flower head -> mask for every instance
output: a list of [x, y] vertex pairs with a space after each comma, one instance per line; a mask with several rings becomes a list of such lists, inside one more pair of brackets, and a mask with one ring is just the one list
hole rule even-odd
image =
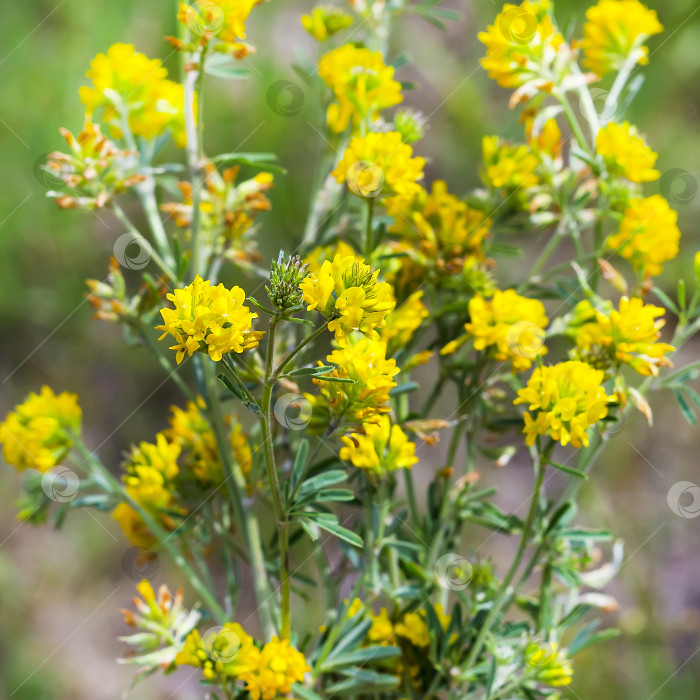
[[0, 442], [3, 447], [4, 460], [19, 470], [36, 469], [42, 473], [61, 463], [69, 454], [73, 445], [73, 438], [71, 434], [79, 432], [82, 415], [76, 394], [65, 392], [56, 395], [49, 386], [43, 386], [39, 394], [31, 392], [25, 401], [8, 414], [4, 422], [0, 423]]
[[387, 200], [387, 212], [394, 216], [394, 222], [388, 231], [405, 238], [416, 245], [420, 253], [439, 274], [454, 274], [460, 272], [467, 263], [483, 260], [483, 243], [490, 231], [491, 221], [482, 211], [472, 208], [449, 192], [444, 181], [435, 181], [430, 192], [423, 189], [412, 195], [396, 196]]
[[417, 181], [423, 178], [424, 159], [420, 157], [413, 157], [413, 149], [402, 141], [400, 133], [395, 132], [369, 133], [365, 136], [356, 136], [352, 138], [340, 162], [332, 173], [338, 183], [346, 182], [351, 191], [356, 195], [367, 198], [398, 194], [407, 195], [421, 191]]
[[528, 445], [533, 445], [538, 435], [549, 435], [564, 446], [570, 443], [575, 447], [588, 446], [589, 440], [586, 430], [607, 415], [609, 403], [614, 400], [614, 396], [608, 396], [602, 386], [605, 371], [595, 369], [586, 363], [578, 361], [566, 361], [553, 366], [538, 367], [533, 372], [525, 388], [519, 390], [514, 404], [527, 404], [529, 410], [535, 413], [534, 419], [528, 412], [524, 413], [526, 441]]
[[365, 48], [358, 48], [351, 44], [346, 44], [325, 54], [319, 61], [318, 70], [320, 77], [333, 90], [336, 101], [329, 106], [327, 116], [328, 124], [334, 132], [343, 132], [352, 121], [354, 128], [377, 119], [381, 111], [402, 102], [401, 85], [394, 78], [394, 67], [384, 65], [382, 54]]
[[343, 11], [341, 7], [330, 5], [332, 6], [319, 6], [314, 8], [310, 14], [306, 14], [302, 16], [301, 21], [303, 27], [316, 41], [322, 42], [339, 32], [349, 27], [353, 24], [353, 17]]
[[667, 201], [661, 195], [653, 195], [646, 198], [640, 198], [631, 200], [624, 214], [618, 233], [609, 236], [606, 243], [608, 248], [630, 261], [635, 269], [652, 276], [660, 274], [662, 270], [662, 263], [672, 259], [678, 254], [680, 234], [677, 224], [677, 213], [670, 208]]
[[358, 262], [354, 256], [346, 256], [336, 255], [332, 262], [325, 259], [317, 273], [312, 273], [305, 277], [300, 286], [308, 310], [317, 310], [330, 321], [328, 328], [334, 333], [336, 341], [341, 345], [347, 344], [347, 336], [356, 331], [371, 338], [378, 337], [377, 330], [383, 328], [386, 323], [385, 318], [396, 306], [391, 287], [388, 283], [377, 281], [379, 270], [373, 271], [362, 260]]
[[419, 460], [415, 455], [415, 444], [409, 441], [406, 435], [397, 424], [392, 425], [391, 421], [387, 415], [381, 415], [376, 421], [363, 423], [363, 433], [353, 433], [342, 437], [343, 446], [340, 451], [339, 455], [341, 459], [349, 461], [356, 467], [367, 471], [380, 478], [393, 471], [406, 468], [410, 468]]
[[392, 312], [387, 316], [386, 324], [380, 333], [381, 340], [386, 343], [389, 356], [393, 355], [408, 344], [423, 321], [429, 314], [428, 310], [422, 301], [423, 291], [419, 290], [412, 294]]
[[465, 325], [465, 331], [473, 338], [475, 350], [492, 350], [495, 359], [502, 362], [510, 361], [514, 371], [523, 371], [529, 368], [536, 357], [546, 354], [547, 350], [544, 344], [545, 332], [548, 322], [544, 306], [539, 300], [531, 299], [518, 295], [512, 288], [504, 291], [496, 290], [490, 300], [478, 293], [469, 301], [469, 310], [470, 322]]
[[290, 645], [289, 640], [283, 640], [273, 637], [271, 641], [264, 645], [258, 656], [256, 665], [239, 677], [246, 682], [246, 688], [252, 700], [274, 700], [279, 697], [290, 693], [292, 684], [304, 681], [304, 674], [311, 670], [303, 654]]
[[571, 662], [567, 656], [566, 650], [560, 649], [556, 642], [541, 642], [533, 641], [525, 648], [525, 658], [531, 674], [536, 680], [546, 685], [557, 687], [569, 685], [572, 680], [573, 670]]
[[622, 125], [612, 122], [600, 129], [596, 138], [596, 149], [605, 161], [610, 171], [636, 183], [652, 181], [659, 177], [659, 172], [653, 168], [658, 155], [644, 142], [635, 129], [626, 121]]
[[575, 319], [581, 319], [572, 325], [571, 332], [576, 338], [578, 354], [588, 362], [600, 360], [627, 364], [643, 376], [656, 375], [662, 366], [670, 366], [671, 362], [665, 357], [666, 353], [672, 352], [675, 348], [669, 344], [656, 342], [659, 338], [664, 322], [660, 317], [666, 312], [663, 308], [644, 303], [641, 299], [622, 297], [617, 311], [609, 304], [602, 310], [595, 310], [588, 301], [580, 302], [575, 311]]
[[486, 186], [499, 190], [504, 190], [509, 194], [519, 193], [524, 195], [528, 189], [535, 187], [539, 184], [539, 178], [535, 171], [539, 165], [539, 161], [529, 146], [522, 144], [512, 145], [504, 142], [497, 136], [483, 136], [482, 144], [483, 167], [481, 173], [481, 178]]
[[395, 626], [395, 631], [398, 636], [406, 639], [419, 648], [423, 648], [429, 646], [430, 642], [430, 634], [428, 626], [425, 620], [426, 614], [424, 610], [420, 610], [407, 613], [403, 617]]
[[663, 26], [658, 22], [657, 13], [636, 0], [600, 0], [598, 4], [588, 9], [586, 13], [587, 21], [584, 26], [584, 39], [580, 42], [585, 54], [584, 66], [598, 75], [603, 76], [615, 70], [619, 70], [626, 61], [631, 60], [638, 64], [645, 65], [648, 61], [648, 48], [642, 44], [651, 36], [663, 31]]
[[388, 412], [389, 391], [397, 385], [393, 378], [399, 371], [395, 360], [386, 358], [387, 346], [383, 341], [361, 338], [349, 346], [336, 349], [327, 356], [327, 361], [335, 365], [335, 369], [325, 376], [349, 381], [334, 382], [321, 379], [314, 379], [314, 383], [321, 387], [320, 395], [305, 397], [312, 403], [314, 414], [325, 413], [324, 422], [330, 420], [335, 423], [342, 421], [358, 424], [382, 413]]
[[231, 352], [241, 353], [257, 346], [264, 332], [252, 331], [252, 320], [258, 316], [244, 306], [245, 292], [238, 286], [228, 289], [222, 284], [213, 287], [198, 275], [193, 283], [182, 289], [177, 289], [172, 293], [167, 294], [167, 299], [175, 305], [174, 309], [165, 308], [160, 310], [164, 323], [155, 329], [164, 331], [159, 340], [170, 334], [178, 342], [170, 348], [177, 351], [176, 359], [179, 365], [186, 352], [190, 357], [196, 351], [207, 352], [213, 361], [220, 361], [223, 354]]
[[157, 138], [170, 129], [176, 144], [183, 148], [186, 142], [184, 119], [184, 90], [182, 85], [167, 79], [167, 72], [159, 59], [151, 59], [136, 50], [134, 45], [119, 43], [111, 46], [105, 54], [97, 54], [86, 75], [92, 82], [92, 87], [81, 87], [80, 96], [89, 116], [103, 107], [102, 120], [110, 124], [116, 137], [122, 137], [123, 120], [126, 120], [133, 135], [149, 139]]
[[550, 0], [525, 0], [521, 5], [505, 4], [493, 24], [484, 32], [479, 33], [478, 38], [487, 48], [486, 56], [481, 59], [481, 65], [498, 84], [507, 88], [522, 86], [530, 81], [540, 80], [540, 88], [551, 89], [551, 72], [559, 51], [564, 42], [562, 35], [557, 31], [548, 12]]

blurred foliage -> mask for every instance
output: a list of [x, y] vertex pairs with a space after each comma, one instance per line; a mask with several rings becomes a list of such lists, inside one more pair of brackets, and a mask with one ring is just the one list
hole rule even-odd
[[[78, 132], [83, 118], [77, 92], [92, 57], [116, 41], [130, 41], [147, 54], [162, 57], [170, 71], [177, 71], [177, 57], [161, 37], [175, 32], [174, 2], [28, 0], [3, 4], [0, 34], [0, 322], [4, 342], [0, 345], [1, 413], [43, 382], [81, 394], [91, 443], [111, 464], [130, 443], [163, 427], [156, 421], [172, 398], [161, 388], [162, 374], [138, 348], [122, 349], [114, 327], [90, 321], [91, 309], [83, 299], [85, 277], [103, 279], [114, 240], [124, 231], [109, 214], [63, 213], [46, 197], [47, 182], [38, 166], [61, 142], [58, 125]], [[638, 444], [631, 424], [606, 461], [608, 468], [585, 492], [588, 519], [602, 518], [625, 537], [630, 563], [622, 570], [620, 622], [624, 636], [594, 650], [578, 666], [570, 697], [675, 699], [695, 697], [700, 674], [700, 591], [694, 521], [677, 518], [666, 509], [665, 494], [672, 482], [692, 477], [698, 435], [661, 406], [656, 407], [657, 427]], [[50, 533], [15, 524], [11, 496], [0, 501], [3, 546], [0, 552], [0, 695], [18, 700], [65, 697], [114, 698], [127, 686], [129, 674], [113, 665], [120, 625], [112, 605], [97, 607], [114, 590], [114, 602], [125, 605], [134, 590], [118, 564], [126, 546], [85, 517], [70, 524], [69, 536], [45, 541]], [[207, 78], [207, 151], [276, 151], [289, 175], [276, 177], [272, 212], [265, 215], [260, 243], [264, 258], [301, 237], [315, 162], [326, 146], [314, 128], [322, 113], [316, 98], [288, 66], [301, 54], [316, 59], [314, 42], [300, 29], [299, 18], [309, 2], [275, 0], [261, 7], [250, 22], [250, 34], [260, 53], [245, 61], [251, 79], [231, 81]], [[444, 33], [415, 18], [405, 24], [395, 39], [417, 67], [400, 71], [400, 79], [418, 84], [406, 100], [430, 115], [431, 127], [418, 152], [431, 155], [426, 180], [440, 176], [459, 194], [476, 184], [482, 134], [520, 135], [521, 128], [507, 106], [508, 93], [489, 80], [477, 63], [483, 51], [475, 35], [493, 19], [495, 3], [452, 0], [464, 17]], [[659, 171], [688, 171], [692, 177], [674, 181], [670, 199], [679, 213], [683, 253], [667, 267], [661, 282], [691, 275], [692, 256], [700, 246], [695, 226], [699, 216], [700, 94], [696, 88], [700, 72], [700, 7], [695, 0], [649, 1], [667, 30], [652, 42], [644, 89], [628, 114], [659, 153]], [[289, 79], [303, 90], [303, 105], [289, 117], [275, 107], [274, 83]], [[585, 4], [575, 0], [557, 0], [557, 15], [572, 33], [582, 25]], [[1, 474], [0, 488], [4, 494], [17, 493], [16, 475]], [[181, 679], [170, 688], [173, 698], [188, 698]], [[509, 496], [502, 471], [494, 479]], [[664, 445], [664, 435], [673, 430], [674, 445]], [[24, 587], [27, 581], [38, 582], [35, 590]]]

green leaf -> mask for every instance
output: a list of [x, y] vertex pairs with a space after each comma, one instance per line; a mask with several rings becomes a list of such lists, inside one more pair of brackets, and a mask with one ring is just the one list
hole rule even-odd
[[318, 527], [334, 535], [340, 539], [354, 546], [359, 547], [363, 547], [363, 541], [361, 537], [355, 533], [345, 528], [338, 523], [337, 516], [332, 514], [313, 512], [308, 512], [300, 521], [309, 520]]
[[557, 462], [550, 461], [549, 464], [558, 470], [580, 479], [588, 480], [588, 475], [582, 471]]
[[253, 167], [266, 169], [272, 172], [286, 173], [285, 169], [275, 163], [277, 156], [272, 153], [237, 153], [228, 153], [217, 156], [212, 159], [214, 163], [236, 163]]
[[301, 376], [311, 376], [319, 374], [324, 374], [329, 372], [335, 369], [335, 366], [331, 365], [326, 366], [304, 367], [293, 370], [284, 375], [288, 377]]
[[352, 665], [362, 665], [374, 661], [378, 661], [398, 657], [401, 653], [398, 647], [373, 645], [348, 652], [330, 656], [325, 661], [321, 666], [324, 671]]
[[308, 454], [309, 445], [307, 440], [303, 439], [299, 445], [294, 461], [291, 474], [290, 482], [290, 486], [293, 492], [294, 491], [301, 478], [306, 466], [306, 462]]
[[319, 695], [310, 689], [300, 684], [293, 684], [292, 686], [293, 694], [297, 696], [303, 700], [323, 700], [323, 698]]
[[560, 537], [572, 540], [579, 540], [583, 541], [588, 540], [597, 540], [604, 541], [613, 539], [611, 533], [606, 530], [591, 530], [580, 528], [562, 529], [558, 534]]
[[250, 72], [246, 69], [240, 67], [240, 65], [227, 56], [223, 55], [212, 55], [204, 64], [205, 73], [217, 77], [227, 79], [246, 79], [250, 76]]
[[697, 421], [693, 411], [682, 393], [679, 389], [674, 389], [673, 392], [676, 399], [678, 403], [682, 413], [687, 422], [691, 425], [695, 425]]
[[350, 695], [375, 694], [394, 690], [398, 685], [398, 679], [394, 676], [356, 667], [352, 667], [338, 672], [350, 676], [347, 680], [333, 685], [326, 689], [327, 695]]
[[389, 394], [393, 397], [412, 392], [420, 388], [420, 385], [416, 382], [410, 381], [403, 384], [397, 386], [390, 390]]

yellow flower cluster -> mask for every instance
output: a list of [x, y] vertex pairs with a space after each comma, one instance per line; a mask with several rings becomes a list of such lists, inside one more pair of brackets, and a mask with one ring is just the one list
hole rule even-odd
[[388, 473], [401, 469], [411, 468], [419, 460], [415, 455], [415, 444], [409, 440], [401, 428], [397, 424], [392, 425], [391, 420], [386, 414], [373, 421], [364, 423], [362, 427], [363, 432], [342, 436], [343, 446], [340, 451], [339, 455], [341, 459], [349, 461], [356, 467], [367, 471], [379, 478], [385, 477]]
[[553, 687], [568, 686], [572, 681], [573, 667], [564, 650], [560, 650], [556, 642], [532, 642], [527, 646], [525, 653], [526, 661], [532, 672], [533, 677], [538, 681]]
[[679, 250], [680, 232], [677, 225], [677, 213], [671, 209], [666, 200], [658, 194], [645, 198], [632, 199], [624, 213], [618, 233], [609, 236], [606, 242], [608, 248], [630, 261], [635, 269], [650, 276], [660, 275], [662, 271], [662, 263], [675, 258]]
[[261, 0], [199, 0], [191, 4], [180, 3], [178, 14], [178, 21], [187, 26], [192, 34], [203, 44], [217, 37], [221, 44], [216, 50], [231, 53], [236, 59], [242, 59], [254, 52], [254, 48], [242, 41], [246, 36], [246, 28], [245, 23], [251, 11]]
[[158, 340], [170, 335], [178, 342], [169, 348], [176, 351], [176, 360], [179, 365], [186, 352], [190, 357], [196, 351], [207, 352], [212, 360], [220, 361], [223, 354], [231, 352], [241, 353], [257, 346], [264, 332], [252, 331], [252, 320], [258, 316], [244, 306], [245, 292], [238, 286], [228, 289], [222, 284], [213, 287], [198, 275], [192, 284], [168, 294], [166, 298], [174, 304], [175, 309], [161, 308], [163, 324], [155, 328], [164, 332]]
[[541, 156], [545, 154], [552, 160], [560, 158], [563, 144], [561, 131], [555, 118], [549, 118], [541, 126], [537, 133], [534, 132], [536, 110], [524, 110], [522, 116], [522, 122], [524, 123], [527, 142], [534, 152]]
[[335, 334], [336, 343], [347, 346], [347, 335], [357, 331], [370, 338], [378, 337], [378, 330], [384, 327], [386, 323], [385, 318], [395, 307], [392, 289], [388, 283], [377, 281], [379, 270], [372, 272], [370, 266], [352, 256], [336, 255], [332, 262], [325, 259], [317, 273], [311, 273], [299, 284], [309, 311], [316, 309], [330, 321], [328, 329]]
[[580, 302], [575, 311], [575, 317], [584, 321], [581, 325], [575, 324], [571, 331], [575, 334], [579, 354], [583, 359], [598, 358], [600, 350], [605, 351], [611, 360], [626, 364], [643, 376], [657, 375], [660, 367], [671, 366], [671, 361], [664, 356], [676, 348], [668, 344], [657, 342], [664, 322], [660, 317], [666, 312], [663, 308], [644, 303], [641, 299], [624, 297], [620, 300], [619, 309], [607, 308], [603, 311], [594, 309], [589, 301]]
[[302, 16], [301, 21], [303, 27], [317, 42], [322, 42], [339, 32], [349, 27], [353, 24], [353, 20], [352, 16], [346, 13], [339, 6], [320, 6], [314, 8], [310, 14], [306, 14]]
[[332, 262], [336, 256], [340, 256], [341, 258], [354, 257], [355, 261], [359, 263], [364, 263], [364, 257], [356, 255], [353, 248], [347, 243], [343, 239], [336, 241], [335, 245], [322, 246], [318, 246], [304, 258], [304, 262], [307, 266], [308, 272], [316, 274], [320, 271], [322, 264], [326, 261]]
[[111, 46], [105, 54], [99, 54], [94, 58], [86, 75], [92, 82], [92, 87], [80, 87], [80, 96], [89, 116], [103, 108], [102, 120], [110, 124], [116, 137], [122, 137], [125, 122], [133, 135], [149, 139], [157, 138], [169, 129], [177, 146], [183, 148], [186, 143], [184, 116], [184, 90], [182, 85], [167, 79], [167, 72], [159, 59], [151, 59], [136, 50], [134, 45], [119, 43]]
[[183, 648], [176, 658], [176, 663], [201, 668], [205, 679], [212, 680], [218, 677], [232, 677], [245, 683], [251, 700], [273, 700], [291, 692], [291, 684], [303, 681], [305, 673], [311, 670], [302, 654], [290, 645], [289, 641], [274, 637], [259, 650], [252, 639], [238, 623], [228, 623], [215, 634], [202, 637], [196, 629], [188, 635]]
[[484, 136], [482, 140], [482, 149], [483, 165], [481, 176], [484, 184], [492, 188], [505, 190], [509, 193], [528, 189], [537, 186], [539, 182], [539, 177], [535, 172], [540, 162], [528, 146], [523, 144], [512, 145], [504, 142], [497, 136]]
[[586, 363], [578, 361], [566, 361], [553, 366], [538, 367], [533, 372], [525, 388], [519, 390], [514, 404], [527, 404], [529, 411], [535, 412], [535, 419], [528, 412], [524, 412], [526, 444], [533, 445], [538, 435], [549, 435], [565, 446], [570, 443], [576, 448], [589, 445], [588, 428], [607, 415], [609, 402], [614, 401], [614, 396], [608, 396], [602, 386], [605, 371], [595, 369]]
[[[505, 4], [503, 9], [486, 31], [478, 34], [478, 38], [487, 48], [486, 56], [481, 59], [481, 65], [498, 84], [505, 88], [519, 87], [529, 81], [547, 76], [560, 48], [564, 43], [563, 37], [556, 29], [548, 12], [550, 0], [525, 0], [521, 5]], [[543, 80], [542, 89], [551, 88], [551, 84]]]
[[325, 376], [331, 378], [352, 379], [352, 382], [330, 382], [315, 378], [313, 382], [321, 387], [320, 396], [306, 395], [316, 414], [326, 413], [333, 422], [339, 423], [342, 419], [352, 422], [364, 422], [382, 413], [388, 412], [389, 391], [397, 385], [393, 378], [399, 371], [395, 360], [386, 358], [387, 346], [383, 341], [361, 338], [351, 345], [333, 350], [327, 357], [328, 362], [336, 366], [334, 370]]
[[346, 182], [350, 190], [358, 196], [369, 198], [378, 196], [403, 195], [410, 195], [420, 191], [418, 180], [422, 179], [425, 159], [413, 156], [413, 150], [410, 145], [403, 143], [400, 133], [395, 132], [369, 133], [365, 136], [356, 136], [352, 138], [340, 162], [332, 173], [338, 183]]
[[600, 76], [604, 76], [612, 71], [620, 69], [627, 59], [644, 66], [648, 61], [648, 48], [642, 44], [651, 36], [664, 30], [658, 20], [657, 13], [636, 0], [600, 0], [597, 5], [588, 9], [586, 13], [587, 20], [584, 26], [584, 39], [580, 42], [585, 54], [584, 66]]
[[364, 48], [358, 48], [351, 44], [346, 44], [327, 53], [320, 59], [318, 66], [319, 75], [334, 94], [336, 101], [329, 106], [326, 118], [331, 129], [338, 133], [346, 130], [351, 122], [355, 129], [362, 127], [367, 128], [370, 122], [377, 119], [381, 111], [402, 102], [401, 85], [394, 78], [394, 68], [384, 64], [382, 53]]
[[38, 394], [33, 392], [7, 416], [4, 422], [0, 423], [0, 441], [5, 461], [20, 470], [35, 469], [43, 473], [57, 465], [68, 456], [73, 445], [72, 433], [79, 433], [82, 414], [76, 394], [65, 392], [57, 395], [47, 386], [43, 386]]
[[387, 212], [395, 218], [389, 232], [417, 242], [420, 253], [440, 273], [459, 273], [467, 261], [477, 261], [483, 259], [483, 242], [489, 233], [492, 221], [481, 211], [470, 207], [448, 191], [445, 181], [435, 181], [430, 192], [421, 188], [415, 195], [391, 197], [387, 202]]
[[[177, 461], [181, 450], [180, 446], [169, 442], [164, 433], [158, 433], [155, 444], [145, 442], [133, 447], [124, 465], [125, 473], [123, 479], [127, 495], [162, 525], [165, 529], [172, 529], [174, 524], [170, 514], [180, 511], [175, 495], [174, 480], [179, 471]], [[125, 535], [134, 546], [147, 549], [155, 543], [156, 539], [136, 509], [130, 503], [120, 503], [113, 509], [112, 518], [118, 522]]]
[[635, 183], [654, 181], [659, 177], [659, 172], [653, 168], [658, 156], [644, 141], [638, 134], [636, 129], [627, 122], [620, 124], [612, 122], [600, 129], [596, 138], [596, 150], [603, 157], [610, 172], [621, 176]]
[[428, 310], [422, 301], [423, 291], [418, 289], [386, 317], [386, 325], [380, 333], [380, 338], [387, 346], [387, 355], [392, 356], [402, 348], [407, 346], [420, 326], [422, 322], [429, 314]]
[[[429, 628], [426, 622], [426, 613], [423, 609], [406, 613], [394, 625], [386, 608], [382, 607], [377, 615], [371, 612], [369, 616], [372, 622], [366, 638], [373, 643], [382, 646], [393, 645], [397, 644], [396, 636], [401, 637], [417, 647], [422, 648], [429, 646], [430, 642]], [[434, 609], [443, 630], [447, 630], [451, 617], [445, 613], [441, 603], [436, 603]]]
[[528, 369], [536, 357], [546, 354], [547, 349], [544, 343], [548, 321], [543, 304], [538, 300], [527, 298], [517, 294], [514, 289], [496, 290], [490, 299], [484, 297], [481, 293], [477, 293], [469, 302], [468, 308], [470, 320], [464, 327], [468, 334], [450, 343], [442, 349], [441, 354], [445, 355], [455, 351], [458, 347], [471, 338], [476, 350], [492, 350], [495, 359], [502, 362], [510, 361], [513, 371], [523, 371]]

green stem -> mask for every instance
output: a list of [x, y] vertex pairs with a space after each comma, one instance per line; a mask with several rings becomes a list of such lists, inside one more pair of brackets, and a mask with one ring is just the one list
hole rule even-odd
[[[286, 367], [304, 348], [318, 337], [327, 329], [329, 322], [327, 322], [318, 328], [298, 344], [279, 364], [273, 373], [271, 369], [267, 376], [269, 376], [273, 383], [278, 379]], [[271, 319], [270, 326], [270, 332], [273, 333], [273, 322]]]
[[374, 249], [373, 222], [374, 207], [375, 201], [373, 197], [369, 197], [366, 199], [367, 205], [365, 227], [365, 255], [366, 263], [369, 264], [371, 260]]
[[562, 107], [567, 120], [574, 136], [579, 145], [586, 153], [590, 154], [591, 150], [571, 106], [567, 97], [563, 94], [556, 95], [556, 96]]

